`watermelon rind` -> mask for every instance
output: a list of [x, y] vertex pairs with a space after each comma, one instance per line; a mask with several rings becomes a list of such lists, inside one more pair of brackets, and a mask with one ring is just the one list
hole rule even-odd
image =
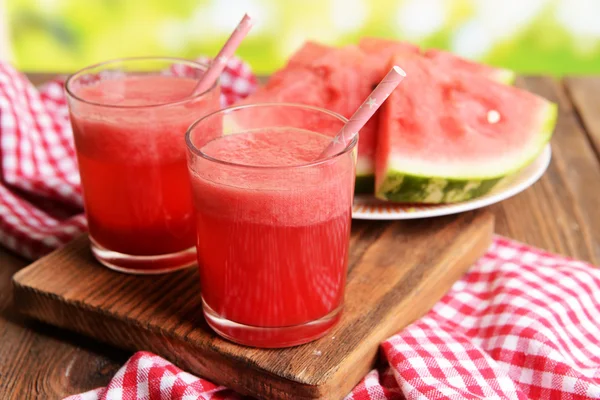
[[396, 202], [425, 203], [453, 203], [468, 200], [485, 195], [499, 182], [506, 176], [513, 174], [533, 162], [551, 138], [557, 120], [557, 106], [553, 103], [547, 103], [540, 112], [539, 133], [535, 135], [534, 139], [521, 153], [518, 159], [507, 160], [501, 171], [496, 164], [491, 171], [488, 165], [469, 166], [469, 170], [456, 175], [446, 176], [444, 166], [431, 162], [437, 172], [418, 170], [402, 160], [393, 159], [389, 162], [385, 177], [376, 189], [375, 196], [380, 199]]

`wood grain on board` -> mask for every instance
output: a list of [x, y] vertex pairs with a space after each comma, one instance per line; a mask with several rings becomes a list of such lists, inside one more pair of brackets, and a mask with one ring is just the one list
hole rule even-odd
[[341, 322], [324, 338], [305, 345], [287, 349], [267, 350], [239, 346], [217, 337], [207, 326], [201, 311], [198, 273], [195, 268], [171, 274], [145, 277], [126, 275], [108, 270], [96, 262], [91, 255], [87, 235], [22, 270], [14, 276], [15, 293], [18, 309], [25, 314], [57, 326], [77, 331], [124, 349], [153, 351], [171, 360], [184, 369], [241, 392], [263, 399], [342, 399], [374, 365], [380, 342], [427, 312], [486, 250], [491, 242], [493, 230], [493, 215], [486, 211], [477, 211], [448, 217], [417, 221], [377, 222], [356, 221], [353, 225], [344, 311]]
[[[598, 164], [599, 140], [598, 120], [600, 103], [599, 76], [568, 78], [562, 81], [546, 77], [529, 77], [519, 79], [517, 85], [559, 101], [559, 123], [552, 141], [553, 159], [548, 171], [540, 181], [523, 193], [488, 208], [494, 214], [496, 221], [496, 233], [548, 250], [594, 263], [600, 264], [600, 237], [597, 230], [600, 225], [597, 212], [598, 206], [582, 199], [600, 199], [600, 184], [594, 178], [600, 171]], [[105, 385], [131, 353], [68, 331], [26, 319], [17, 312], [13, 303], [11, 276], [29, 262], [0, 247], [0, 398], [13, 400], [30, 399], [55, 399]], [[370, 232], [378, 229], [378, 221], [368, 222], [356, 222], [356, 228]], [[36, 85], [52, 78], [55, 74], [30, 74]], [[355, 252], [362, 252], [367, 246], [366, 242], [354, 242]], [[569, 158], [581, 151], [581, 162], [570, 163]], [[571, 175], [581, 175], [582, 181], [570, 179]]]

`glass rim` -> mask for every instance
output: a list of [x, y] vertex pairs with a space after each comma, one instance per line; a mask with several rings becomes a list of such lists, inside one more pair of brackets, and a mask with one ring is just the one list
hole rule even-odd
[[142, 56], [140, 57], [125, 57], [112, 59], [87, 66], [69, 75], [65, 82], [65, 90], [68, 96], [80, 102], [95, 106], [101, 107], [123, 109], [138, 109], [153, 108], [177, 105], [188, 102], [201, 97], [215, 89], [219, 83], [219, 78], [215, 80], [212, 86], [206, 90], [197, 94], [188, 96], [180, 99], [168, 102], [144, 105], [123, 105], [100, 103], [84, 99], [73, 92], [70, 87], [71, 83], [85, 72], [100, 67], [104, 67], [113, 64], [134, 61], [167, 61], [187, 64], [205, 71], [210, 67], [210, 64], [202, 62], [175, 57], [149, 56]]
[[338, 113], [324, 108], [297, 103], [277, 102], [268, 102], [264, 103], [254, 103], [223, 108], [206, 115], [193, 122], [187, 130], [185, 136], [186, 145], [191, 152], [197, 156], [212, 162], [222, 165], [247, 169], [264, 170], [274, 170], [304, 168], [308, 168], [326, 163], [352, 151], [358, 143], [358, 134], [354, 136], [350, 142], [339, 152], [324, 158], [300, 164], [277, 166], [265, 166], [244, 164], [226, 161], [215, 158], [206, 154], [193, 143], [191, 137], [192, 132], [199, 123], [218, 114], [227, 114], [237, 110], [259, 107], [288, 107], [301, 108], [323, 113], [339, 120], [344, 124], [348, 123], [348, 119]]

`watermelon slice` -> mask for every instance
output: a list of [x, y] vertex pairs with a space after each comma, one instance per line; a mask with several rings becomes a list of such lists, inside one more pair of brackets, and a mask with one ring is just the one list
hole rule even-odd
[[[430, 60], [434, 64], [447, 69], [470, 75], [479, 75], [505, 83], [510, 83], [515, 79], [512, 71], [490, 67], [464, 59], [447, 52], [436, 50], [421, 51], [419, 47], [410, 43], [387, 39], [367, 37], [360, 40], [359, 47], [367, 56], [368, 62], [371, 67], [365, 71], [365, 79], [370, 80], [372, 86], [376, 85], [389, 69], [389, 59], [397, 54], [412, 55], [420, 55]], [[375, 157], [377, 144], [378, 120], [378, 113], [365, 128], [360, 133], [357, 169], [357, 192], [368, 192], [373, 193], [373, 184], [375, 169]]]
[[[478, 74], [488, 77], [507, 77], [497, 69], [477, 64], [457, 57], [445, 52], [433, 51], [422, 53], [419, 47], [405, 42], [373, 38], [363, 38], [358, 46], [347, 46], [339, 49], [313, 42], [306, 42], [290, 59], [285, 67], [274, 74], [266, 85], [242, 102], [246, 104], [262, 102], [289, 102], [307, 104], [330, 109], [349, 118], [388, 70], [389, 60], [395, 54], [418, 55], [431, 60], [430, 62], [469, 75]], [[357, 168], [357, 175], [355, 189], [356, 193], [373, 193], [375, 185], [375, 163], [379, 125], [377, 113], [359, 133]], [[268, 118], [271, 123], [284, 123], [286, 116], [256, 115], [255, 119]]]
[[376, 157], [376, 194], [378, 198], [399, 202], [438, 203], [462, 201], [485, 194], [503, 177], [517, 171], [532, 161], [542, 150], [550, 138], [556, 121], [556, 105], [528, 92], [498, 83], [476, 74], [465, 74], [431, 62], [428, 58], [404, 53], [392, 57], [391, 64], [399, 65], [407, 72], [407, 77], [382, 106]]

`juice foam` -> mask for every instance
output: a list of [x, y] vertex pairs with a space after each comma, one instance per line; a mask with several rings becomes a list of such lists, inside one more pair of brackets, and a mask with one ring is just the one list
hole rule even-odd
[[[218, 160], [229, 163], [208, 167], [205, 160], [199, 159], [196, 166], [192, 166], [192, 185], [200, 196], [196, 196], [197, 207], [205, 212], [220, 215], [236, 215], [238, 219], [262, 223], [266, 222], [293, 226], [310, 224], [329, 219], [348, 212], [353, 193], [352, 186], [348, 183], [353, 172], [353, 158], [349, 156], [318, 163], [314, 162], [330, 141], [330, 137], [309, 131], [289, 128], [271, 128], [267, 130], [230, 135], [211, 141], [202, 148], [203, 153]], [[198, 167], [202, 169], [200, 173], [194, 172]]]

